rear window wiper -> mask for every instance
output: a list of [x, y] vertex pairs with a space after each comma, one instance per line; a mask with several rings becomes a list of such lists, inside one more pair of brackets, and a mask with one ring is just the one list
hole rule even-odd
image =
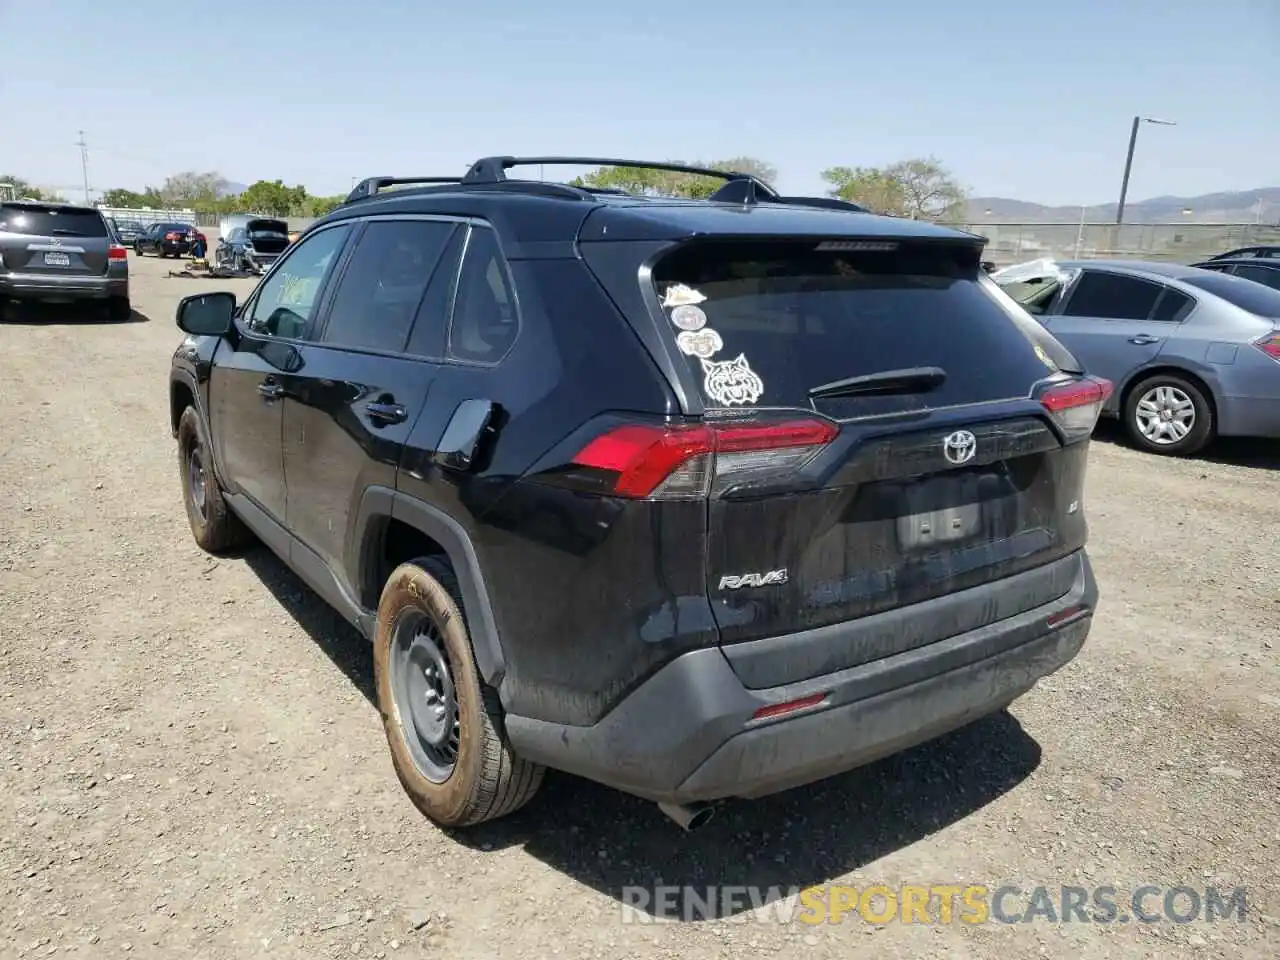
[[893, 395], [921, 393], [931, 391], [942, 385], [946, 378], [946, 372], [939, 367], [923, 366], [881, 372], [846, 378], [813, 387], [807, 393], [813, 399], [854, 396]]

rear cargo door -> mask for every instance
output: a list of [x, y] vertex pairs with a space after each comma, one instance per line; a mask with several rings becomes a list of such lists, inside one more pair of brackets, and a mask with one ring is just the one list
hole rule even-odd
[[93, 276], [105, 275], [111, 239], [105, 220], [97, 210], [54, 204], [0, 204], [0, 252], [5, 268], [12, 273]]
[[[977, 246], [947, 243], [885, 244], [703, 241], [680, 248], [655, 264], [652, 275], [667, 327], [707, 408], [703, 418], [723, 433], [709, 500], [708, 592], [725, 642], [743, 641], [832, 625], [940, 597], [1051, 562], [1082, 546], [1085, 530], [1079, 511], [1084, 443], [1069, 444], [1036, 398], [1037, 384], [1079, 368], [1068, 351], [981, 275]], [[875, 645], [842, 653], [830, 670], [939, 638], [891, 632]], [[962, 628], [939, 623], [943, 637]]]

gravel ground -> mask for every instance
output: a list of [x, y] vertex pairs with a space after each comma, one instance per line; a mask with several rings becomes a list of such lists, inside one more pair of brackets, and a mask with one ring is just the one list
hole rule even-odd
[[[173, 262], [134, 258], [135, 323], [78, 325], [66, 310], [37, 323], [0, 325], [0, 785], [0, 956], [217, 958], [268, 957], [805, 957], [1063, 958], [1276, 957], [1280, 951], [1280, 521], [1275, 498], [1280, 449], [1233, 445], [1208, 460], [1160, 462], [1103, 437], [1094, 443], [1087, 501], [1103, 601], [1090, 640], [1077, 660], [1003, 713], [921, 748], [815, 787], [727, 809], [703, 831], [684, 836], [651, 805], [566, 776], [549, 776], [540, 798], [515, 817], [455, 837], [420, 818], [395, 782], [373, 705], [368, 646], [264, 550], [216, 561], [194, 547], [183, 512], [165, 391], [176, 299], [203, 285], [164, 276]], [[1139, 885], [1248, 888], [1245, 921], [873, 925], [851, 915], [839, 924], [780, 923], [765, 912], [637, 925], [623, 922], [624, 886], [663, 884], [800, 885], [867, 884], [1114, 885], [1124, 896]]]

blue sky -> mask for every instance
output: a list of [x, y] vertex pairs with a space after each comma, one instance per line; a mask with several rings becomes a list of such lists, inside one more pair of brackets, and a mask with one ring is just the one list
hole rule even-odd
[[784, 192], [819, 192], [821, 169], [834, 165], [877, 165], [934, 154], [974, 193], [1062, 204], [1112, 202], [1118, 189], [1131, 117], [1136, 113], [1177, 120], [1176, 127], [1143, 126], [1134, 163], [1130, 199], [1280, 185], [1279, 0], [1084, 0], [1040, 5], [1026, 0], [879, 2], [658, 0], [642, 3], [386, 0], [231, 0], [227, 14], [216, 3], [163, 0], [0, 0], [0, 170], [80, 196], [79, 129], [88, 143], [92, 187], [141, 187], [182, 169], [215, 169], [234, 181], [281, 178], [322, 195], [345, 191], [357, 175], [456, 173], [478, 156], [496, 153], [569, 153], [690, 160], [754, 154], [777, 166]]

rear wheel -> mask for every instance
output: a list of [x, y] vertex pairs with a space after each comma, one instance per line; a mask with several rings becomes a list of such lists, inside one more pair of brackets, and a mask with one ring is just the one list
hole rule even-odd
[[1200, 387], [1187, 379], [1171, 374], [1157, 374], [1141, 381], [1128, 392], [1123, 413], [1126, 431], [1136, 446], [1149, 452], [1170, 456], [1185, 456], [1196, 453], [1213, 439], [1215, 427], [1212, 407]]
[[417, 809], [443, 827], [465, 827], [504, 816], [527, 804], [541, 785], [545, 768], [516, 757], [503, 731], [497, 694], [479, 678], [453, 572], [447, 564], [433, 557], [398, 566], [388, 580], [379, 602], [373, 652], [377, 698], [397, 777]]
[[128, 296], [113, 297], [110, 301], [108, 309], [109, 317], [112, 322], [126, 322], [131, 318], [132, 314], [131, 302]]
[[185, 504], [192, 533], [198, 545], [208, 552], [215, 553], [237, 548], [252, 542], [253, 536], [240, 519], [229, 510], [214, 474], [208, 448], [203, 439], [198, 416], [194, 407], [186, 407], [179, 422], [178, 437], [179, 462]]

